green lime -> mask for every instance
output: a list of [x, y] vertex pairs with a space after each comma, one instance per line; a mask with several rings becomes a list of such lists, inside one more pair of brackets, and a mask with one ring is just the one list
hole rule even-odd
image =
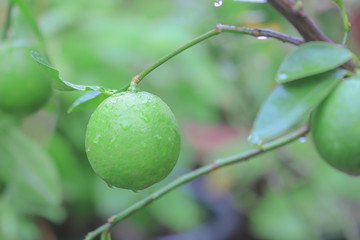
[[23, 115], [31, 113], [39, 109], [50, 97], [52, 93], [51, 80], [47, 74], [36, 62], [31, 56], [30, 53], [31, 49], [26, 46], [6, 46], [8, 47], [0, 49], [0, 109], [11, 113]]
[[178, 124], [170, 108], [158, 97], [152, 94], [145, 92], [132, 92], [128, 91], [115, 94], [102, 102], [93, 113], [88, 123], [86, 135], [86, 152], [90, 163], [95, 172], [110, 186], [128, 189], [135, 191], [143, 189], [163, 179], [171, 172], [177, 161], [180, 149], [180, 137]]
[[315, 147], [324, 160], [337, 169], [351, 175], [360, 175], [360, 79], [351, 79], [342, 81], [331, 94], [315, 111], [312, 116], [311, 123], [311, 130]]

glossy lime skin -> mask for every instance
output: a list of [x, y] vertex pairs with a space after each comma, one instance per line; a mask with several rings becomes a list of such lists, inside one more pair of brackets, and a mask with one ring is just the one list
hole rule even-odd
[[331, 94], [316, 110], [313, 114], [311, 121], [311, 129], [314, 145], [323, 159], [335, 168], [351, 175], [360, 175], [360, 79], [349, 79], [341, 82]]
[[180, 139], [179, 128], [175, 117], [168, 106], [158, 97], [146, 92], [121, 92], [108, 98], [99, 105], [92, 115], [87, 126], [86, 139], [86, 152], [90, 163], [95, 172], [110, 186], [121, 188], [130, 189], [135, 191], [143, 189], [163, 179], [171, 172], [177, 161], [180, 150]]
[[52, 92], [51, 80], [48, 75], [30, 55], [31, 48], [24, 46], [11, 46], [0, 50], [0, 109], [1, 109], [7, 112], [18, 114], [28, 114], [34, 112], [44, 105], [51, 96]]

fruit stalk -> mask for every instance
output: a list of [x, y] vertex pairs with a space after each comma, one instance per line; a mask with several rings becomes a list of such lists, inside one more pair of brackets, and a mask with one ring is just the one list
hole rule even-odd
[[250, 159], [261, 154], [275, 149], [285, 145], [297, 139], [306, 135], [309, 131], [309, 127], [306, 125], [296, 130], [281, 138], [277, 139], [262, 146], [258, 148], [253, 149], [231, 156], [223, 158], [219, 158], [212, 163], [204, 166], [186, 174], [181, 176], [162, 188], [143, 199], [137, 202], [123, 211], [109, 218], [107, 222], [91, 232], [89, 232], [85, 238], [85, 240], [93, 240], [97, 236], [101, 234], [106, 231], [112, 227], [117, 223], [121, 221], [147, 206], [153, 202], [166, 194], [192, 180], [226, 166], [245, 161]]
[[277, 39], [294, 45], [301, 45], [304, 41], [300, 38], [295, 37], [268, 29], [256, 28], [240, 27], [218, 24], [215, 29], [213, 29], [204, 34], [197, 37], [183, 45], [161, 58], [152, 65], [147, 68], [142, 72], [132, 78], [132, 82], [138, 83], [147, 75], [155, 69], [173, 57], [177, 55], [187, 49], [209, 38], [220, 34], [224, 32], [228, 32], [249, 35], [254, 37], [258, 37], [260, 36]]

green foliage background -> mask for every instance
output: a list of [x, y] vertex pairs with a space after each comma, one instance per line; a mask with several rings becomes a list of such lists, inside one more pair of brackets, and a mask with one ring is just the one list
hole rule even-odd
[[[67, 109], [80, 93], [56, 92], [46, 107], [22, 121], [20, 130], [14, 127], [5, 135], [1, 130], [1, 126], [8, 127], [12, 121], [0, 114], [0, 239], [78, 239], [113, 215], [184, 173], [220, 157], [236, 153], [250, 147], [246, 140], [260, 105], [275, 86], [274, 76], [282, 60], [293, 47], [275, 40], [258, 40], [254, 37], [224, 33], [191, 48], [158, 68], [141, 82], [140, 89], [159, 95], [172, 109], [180, 124], [182, 135], [182, 150], [178, 165], [164, 181], [139, 193], [118, 189], [111, 189], [95, 175], [88, 163], [84, 149], [85, 129], [92, 110], [66, 114]], [[229, 210], [224, 221], [216, 226], [211, 239], [236, 239], [246, 236], [252, 239], [286, 240], [293, 239], [359, 239], [360, 193], [360, 180], [335, 171], [319, 158], [309, 138], [305, 143], [298, 142], [247, 162], [215, 172], [176, 190], [115, 227], [113, 231], [114, 239], [150, 239], [173, 234], [190, 239], [209, 227], [214, 219], [221, 219], [216, 209], [219, 205]], [[44, 35], [47, 51], [54, 66], [59, 69], [64, 79], [76, 84], [97, 85], [117, 89], [130, 82], [131, 78], [161, 57], [184, 43], [213, 28], [218, 23], [233, 25], [268, 28], [295, 35], [296, 33], [287, 22], [268, 5], [243, 3], [227, 0], [217, 9], [212, 1], [172, 1], [66, 0], [33, 0], [26, 2], [31, 8]], [[334, 41], [341, 42], [343, 34], [341, 18], [335, 5], [330, 1], [308, 1], [303, 2], [309, 13]], [[27, 19], [15, 7], [8, 41], [27, 39], [38, 42]], [[2, 28], [8, 1], [0, 0], [0, 9]], [[345, 1], [349, 9], [355, 8], [356, 1]], [[230, 227], [228, 221], [234, 217], [235, 227]], [[355, 43], [349, 47], [356, 52]]]

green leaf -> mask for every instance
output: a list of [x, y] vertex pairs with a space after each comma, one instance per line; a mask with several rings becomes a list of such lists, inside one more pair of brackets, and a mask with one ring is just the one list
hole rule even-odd
[[280, 66], [276, 75], [276, 82], [283, 83], [307, 77], [328, 71], [333, 69], [341, 65], [350, 59], [352, 55], [350, 51], [345, 48], [338, 46], [325, 42], [310, 42], [299, 46], [292, 52], [287, 56]]
[[[14, 196], [13, 205], [22, 206], [24, 211], [30, 212], [45, 216], [54, 219], [62, 217], [58, 211], [51, 216], [50, 210], [58, 210], [60, 206], [62, 198], [62, 194], [59, 176], [53, 160], [45, 150], [38, 144], [24, 135], [16, 127], [8, 131], [6, 135], [0, 138], [0, 152], [1, 156], [0, 169], [1, 178], [11, 187]], [[31, 212], [36, 210], [36, 212]]]
[[11, 200], [8, 195], [6, 191], [1, 195], [0, 204], [0, 239], [14, 240], [15, 239], [30, 240], [39, 239], [41, 238], [35, 222], [30, 218], [24, 214], [18, 211]]
[[67, 112], [69, 113], [78, 111], [86, 109], [93, 108], [97, 107], [100, 103], [113, 94], [116, 93], [120, 92], [125, 91], [129, 88], [129, 84], [128, 84], [116, 91], [115, 90], [100, 88], [100, 90], [93, 91], [89, 91], [84, 94], [77, 99], [69, 108]]
[[99, 90], [100, 87], [96, 86], [76, 85], [64, 80], [60, 77], [59, 71], [50, 65], [49, 61], [45, 58], [39, 53], [35, 51], [31, 51], [31, 55], [48, 73], [53, 79], [54, 81], [54, 85], [55, 89], [62, 91], [72, 91], [76, 90], [81, 91], [95, 90]]
[[90, 108], [94, 108], [98, 106], [102, 101], [106, 99], [110, 95], [107, 95], [98, 90], [96, 91], [89, 91], [84, 94], [75, 101], [69, 108], [67, 112], [69, 113], [78, 111]]
[[334, 88], [346, 74], [345, 70], [338, 69], [306, 78], [305, 78], [300, 81], [291, 82], [279, 85], [273, 91], [266, 100], [259, 112], [256, 119], [252, 130], [249, 137], [249, 141], [254, 144], [260, 145], [267, 141], [277, 137], [289, 130], [308, 116], [308, 115]]

